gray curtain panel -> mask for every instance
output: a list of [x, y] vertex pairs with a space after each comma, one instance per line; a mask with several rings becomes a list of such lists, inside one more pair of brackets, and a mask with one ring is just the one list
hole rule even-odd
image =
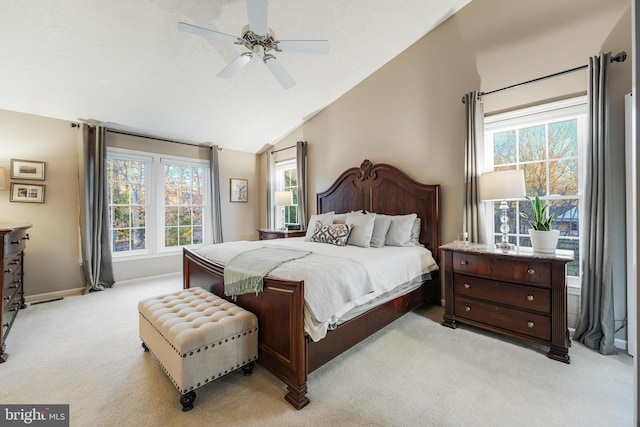
[[211, 148], [210, 161], [211, 185], [211, 198], [213, 242], [215, 244], [223, 242], [223, 235], [221, 213], [220, 186], [219, 173], [219, 146], [214, 144]]
[[84, 293], [105, 289], [113, 286], [114, 282], [111, 249], [110, 250], [108, 203], [106, 177], [106, 148], [105, 137], [106, 129], [101, 126], [95, 126], [84, 123], [81, 126], [79, 146], [79, 170], [80, 226], [82, 268], [85, 279], [85, 286]]
[[308, 197], [307, 192], [307, 141], [298, 141], [296, 144], [297, 177], [298, 209], [298, 221], [302, 230], [306, 230], [307, 220], [307, 201]]
[[[608, 128], [609, 124], [608, 109], [608, 71], [611, 55], [610, 53], [590, 58], [588, 69], [588, 135], [586, 151], [585, 197], [582, 235], [583, 253], [581, 296], [581, 311], [574, 339], [603, 354], [613, 354], [617, 353], [614, 343], [614, 315], [612, 262], [614, 253], [612, 253], [612, 227], [617, 214], [624, 214], [624, 207], [611, 205], [612, 195], [616, 190], [611, 180], [612, 159]], [[620, 222], [625, 223], [622, 217]]]
[[484, 128], [483, 107], [482, 102], [477, 92], [474, 91], [464, 95], [464, 103], [466, 110], [466, 129], [464, 171], [464, 194], [463, 217], [463, 231], [468, 233], [469, 242], [487, 243], [484, 208], [480, 199], [479, 179], [481, 174], [482, 150]]
[[266, 178], [267, 182], [266, 189], [266, 221], [267, 227], [272, 229], [275, 228], [275, 217], [272, 204], [273, 204], [274, 179], [275, 167], [275, 155], [271, 149], [267, 151], [267, 174]]

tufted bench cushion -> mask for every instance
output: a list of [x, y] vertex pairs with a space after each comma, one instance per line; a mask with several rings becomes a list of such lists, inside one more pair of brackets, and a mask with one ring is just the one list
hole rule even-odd
[[[192, 288], [143, 300], [138, 303], [140, 335], [144, 347], [153, 354], [182, 396], [183, 410], [190, 410], [195, 396], [194, 390], [199, 387], [236, 369], [251, 363], [257, 359], [258, 347], [258, 326], [256, 316], [240, 307], [201, 288]], [[189, 393], [188, 402], [185, 407], [184, 396]]]

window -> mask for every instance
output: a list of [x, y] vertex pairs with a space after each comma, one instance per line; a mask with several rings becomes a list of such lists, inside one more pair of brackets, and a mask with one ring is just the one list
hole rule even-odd
[[275, 191], [291, 191], [293, 194], [293, 204], [290, 206], [275, 206], [275, 224], [286, 227], [290, 225], [299, 225], [298, 217], [297, 170], [296, 159], [275, 163]]
[[111, 249], [115, 257], [149, 254], [174, 251], [180, 247], [203, 244], [209, 229], [205, 226], [208, 203], [207, 191], [208, 187], [206, 162], [190, 159], [112, 148], [107, 150], [107, 172]]
[[[586, 139], [586, 98], [580, 98], [549, 104], [485, 118], [485, 160], [487, 170], [524, 169], [526, 193], [529, 197], [539, 196], [544, 203], [550, 205], [549, 212], [554, 215], [552, 227], [561, 231], [557, 248], [573, 250], [575, 255], [572, 263], [568, 264], [567, 276], [576, 278], [580, 276], [580, 209], [583, 199], [583, 149]], [[530, 203], [526, 200], [515, 200], [510, 202], [509, 219], [510, 230], [509, 241], [519, 246], [531, 246], [528, 230], [529, 224], [520, 217], [520, 212], [532, 213]], [[490, 225], [490, 231], [496, 241], [500, 239], [499, 203], [493, 203], [486, 215], [488, 219], [493, 215], [494, 220]]]

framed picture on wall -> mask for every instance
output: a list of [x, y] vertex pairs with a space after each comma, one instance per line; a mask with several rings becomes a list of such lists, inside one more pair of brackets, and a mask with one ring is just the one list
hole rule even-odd
[[14, 179], [38, 180], [43, 181], [45, 180], [45, 162], [39, 161], [22, 160], [16, 159], [11, 159], [11, 170], [10, 177]]
[[230, 202], [248, 202], [248, 182], [246, 179], [242, 179], [230, 178]]
[[38, 184], [12, 183], [11, 182], [10, 201], [13, 202], [38, 203], [44, 203], [44, 199], [45, 185]]

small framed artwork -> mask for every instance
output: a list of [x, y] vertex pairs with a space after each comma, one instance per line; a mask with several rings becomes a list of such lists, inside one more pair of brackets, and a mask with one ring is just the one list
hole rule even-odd
[[13, 202], [38, 203], [44, 203], [45, 185], [39, 184], [33, 184], [15, 183], [11, 182], [10, 201]]
[[248, 182], [246, 179], [242, 179], [230, 178], [230, 202], [248, 202]]
[[43, 181], [45, 180], [45, 162], [39, 161], [22, 160], [16, 159], [11, 159], [11, 170], [10, 177], [14, 179], [38, 180]]

